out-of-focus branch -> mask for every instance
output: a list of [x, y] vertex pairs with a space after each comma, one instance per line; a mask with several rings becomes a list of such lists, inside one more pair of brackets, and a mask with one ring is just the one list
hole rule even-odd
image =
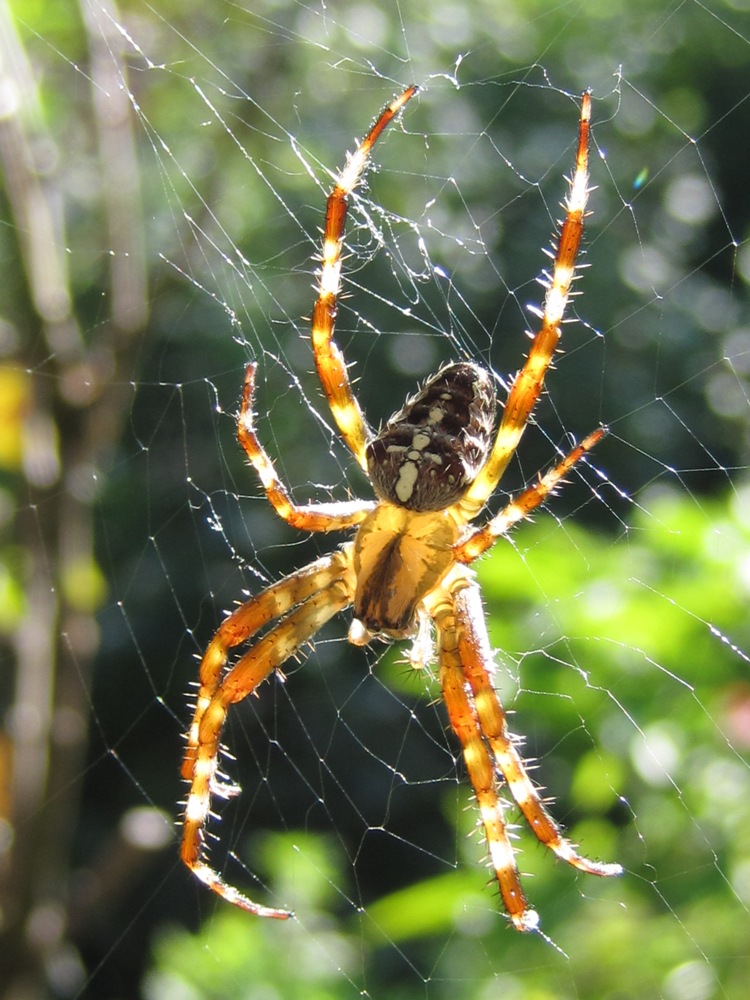
[[50, 192], [47, 175], [49, 164], [55, 155], [55, 144], [45, 129], [32, 72], [9, 12], [6, 1], [0, 2], [0, 102], [0, 156], [6, 193], [17, 230], [23, 266], [26, 272], [29, 292], [35, 312], [43, 322], [48, 346], [65, 359], [80, 353], [83, 347], [81, 336], [72, 317], [67, 268], [61, 241], [62, 225], [59, 208]]
[[[75, 312], [75, 294], [67, 267], [62, 190], [55, 168], [61, 156], [75, 157], [75, 150], [59, 151], [44, 118], [34, 77], [5, 0], [0, 0], [0, 168], [26, 286], [13, 319], [19, 328], [19, 366], [29, 375], [14, 544], [23, 549], [26, 605], [14, 635], [16, 682], [12, 706], [1, 726], [11, 759], [10, 800], [5, 857], [0, 857], [2, 911], [0, 980], [10, 991], [15, 983], [25, 996], [73, 992], [82, 969], [68, 935], [70, 852], [85, 758], [91, 669], [99, 641], [95, 613], [103, 595], [103, 581], [95, 562], [92, 512], [101, 468], [116, 445], [129, 399], [129, 359], [136, 336], [148, 317], [138, 169], [133, 122], [114, 3], [80, 4], [89, 43], [93, 117], [99, 150], [103, 250], [109, 262], [109, 317], [89, 335], [81, 331]], [[52, 983], [56, 971], [68, 977], [67, 983]]]
[[121, 51], [122, 35], [117, 29], [116, 8], [107, 0], [100, 0], [97, 5], [84, 2], [81, 6], [88, 34], [92, 83], [92, 93], [98, 137], [107, 225], [112, 253], [111, 273], [111, 321], [114, 328], [125, 335], [142, 328], [147, 318], [147, 286], [140, 199], [140, 175], [135, 146], [133, 114]]

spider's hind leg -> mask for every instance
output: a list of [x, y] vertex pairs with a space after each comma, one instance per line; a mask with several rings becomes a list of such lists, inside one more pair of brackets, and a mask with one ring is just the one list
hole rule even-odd
[[473, 518], [494, 491], [513, 455], [544, 386], [546, 374], [551, 364], [561, 336], [561, 329], [575, 274], [576, 261], [582, 236], [589, 191], [588, 154], [591, 111], [591, 95], [585, 91], [581, 100], [578, 141], [573, 171], [564, 205], [565, 216], [560, 229], [552, 272], [547, 281], [544, 305], [540, 313], [540, 326], [532, 341], [525, 363], [513, 381], [504, 409], [490, 457], [458, 505], [467, 520]]
[[374, 145], [382, 133], [408, 101], [419, 91], [413, 84], [386, 106], [356, 150], [347, 156], [346, 165], [339, 173], [327, 202], [322, 247], [322, 265], [319, 275], [318, 294], [313, 311], [311, 337], [317, 370], [333, 416], [341, 434], [361, 467], [366, 470], [365, 446], [371, 434], [358, 401], [353, 393], [344, 357], [334, 338], [335, 315], [341, 286], [341, 255], [349, 197], [360, 182]]

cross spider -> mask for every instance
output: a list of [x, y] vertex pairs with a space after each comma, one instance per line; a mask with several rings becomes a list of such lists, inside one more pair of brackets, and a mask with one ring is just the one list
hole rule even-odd
[[[538, 914], [526, 902], [504, 816], [506, 803], [498, 796], [502, 778], [538, 840], [571, 866], [599, 876], [620, 874], [621, 866], [591, 861], [577, 853], [548, 812], [507, 729], [505, 713], [493, 685], [494, 665], [478, 586], [469, 565], [514, 524], [530, 514], [606, 432], [598, 429], [480, 528], [471, 524], [493, 493], [516, 448], [538, 398], [558, 343], [581, 238], [588, 194], [589, 93], [582, 95], [577, 152], [551, 275], [546, 275], [546, 294], [539, 326], [524, 364], [512, 384], [496, 431], [496, 397], [489, 372], [467, 360], [445, 365], [375, 434], [368, 425], [350, 383], [345, 360], [334, 338], [335, 313], [341, 285], [341, 255], [349, 197], [360, 181], [377, 138], [419, 89], [413, 85], [386, 107], [339, 174], [327, 202], [317, 297], [312, 315], [312, 346], [318, 374], [340, 434], [371, 481], [377, 500], [303, 505], [294, 503], [256, 435], [253, 418], [255, 365], [248, 366], [237, 437], [261, 480], [268, 502], [288, 524], [303, 531], [324, 532], [354, 529], [354, 536], [330, 554], [280, 580], [236, 609], [220, 626], [201, 661], [199, 691], [181, 774], [191, 785], [185, 807], [181, 858], [200, 880], [226, 900], [262, 917], [289, 918], [290, 911], [259, 905], [225, 882], [205, 860], [204, 841], [212, 794], [228, 798], [240, 790], [218, 779], [220, 738], [230, 704], [243, 700], [312, 638], [329, 619], [352, 604], [354, 615], [347, 637], [352, 644], [365, 645], [374, 637], [413, 640], [411, 662], [426, 667], [436, 651], [443, 697], [473, 787], [503, 903], [516, 930], [531, 931], [538, 927]], [[230, 649], [244, 643], [251, 643], [232, 668], [226, 668]]]

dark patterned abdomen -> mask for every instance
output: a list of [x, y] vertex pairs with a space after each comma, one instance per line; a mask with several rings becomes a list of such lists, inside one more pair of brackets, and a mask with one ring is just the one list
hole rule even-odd
[[402, 409], [391, 417], [378, 435], [366, 447], [368, 473], [379, 498], [415, 511], [431, 511], [444, 509], [458, 500], [486, 461], [491, 447], [495, 418], [496, 400], [490, 375], [479, 366], [466, 362], [447, 365], [428, 380], [420, 391], [408, 400]]

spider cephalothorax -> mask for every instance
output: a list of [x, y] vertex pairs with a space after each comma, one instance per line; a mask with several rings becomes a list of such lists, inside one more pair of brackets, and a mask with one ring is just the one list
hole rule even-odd
[[[442, 367], [373, 437], [353, 393], [344, 359], [332, 335], [341, 275], [341, 251], [348, 200], [360, 180], [375, 141], [418, 89], [412, 86], [385, 108], [339, 175], [328, 199], [318, 294], [313, 311], [312, 344], [318, 373], [340, 434], [371, 481], [377, 500], [304, 505], [294, 503], [257, 437], [252, 414], [256, 366], [248, 367], [237, 435], [276, 512], [293, 527], [316, 532], [354, 530], [354, 536], [328, 555], [275, 583], [237, 608], [220, 626], [201, 660], [199, 691], [182, 772], [191, 785], [185, 807], [181, 858], [205, 884], [229, 901], [257, 915], [287, 919], [291, 911], [259, 905], [225, 882], [205, 859], [204, 838], [212, 795], [233, 796], [239, 789], [221, 782], [218, 775], [220, 737], [229, 706], [247, 697], [340, 610], [353, 606], [349, 642], [362, 645], [376, 635], [397, 639], [413, 638], [411, 662], [425, 668], [436, 657], [442, 692], [451, 726], [461, 745], [503, 902], [514, 926], [523, 932], [537, 928], [538, 916], [526, 903], [507, 830], [499, 774], [538, 839], [571, 866], [595, 875], [619, 874], [620, 865], [594, 862], [578, 854], [550, 816], [507, 729], [504, 711], [492, 684], [494, 665], [476, 579], [468, 566], [514, 524], [534, 510], [604, 433], [604, 428], [594, 432], [480, 528], [471, 523], [493, 493], [516, 448], [539, 395], [560, 337], [560, 329], [573, 278], [588, 194], [589, 94], [582, 97], [577, 152], [552, 274], [549, 279], [540, 325], [523, 366], [513, 382], [497, 425], [493, 379], [483, 367], [464, 361]], [[229, 650], [244, 643], [248, 647], [227, 671]]]

